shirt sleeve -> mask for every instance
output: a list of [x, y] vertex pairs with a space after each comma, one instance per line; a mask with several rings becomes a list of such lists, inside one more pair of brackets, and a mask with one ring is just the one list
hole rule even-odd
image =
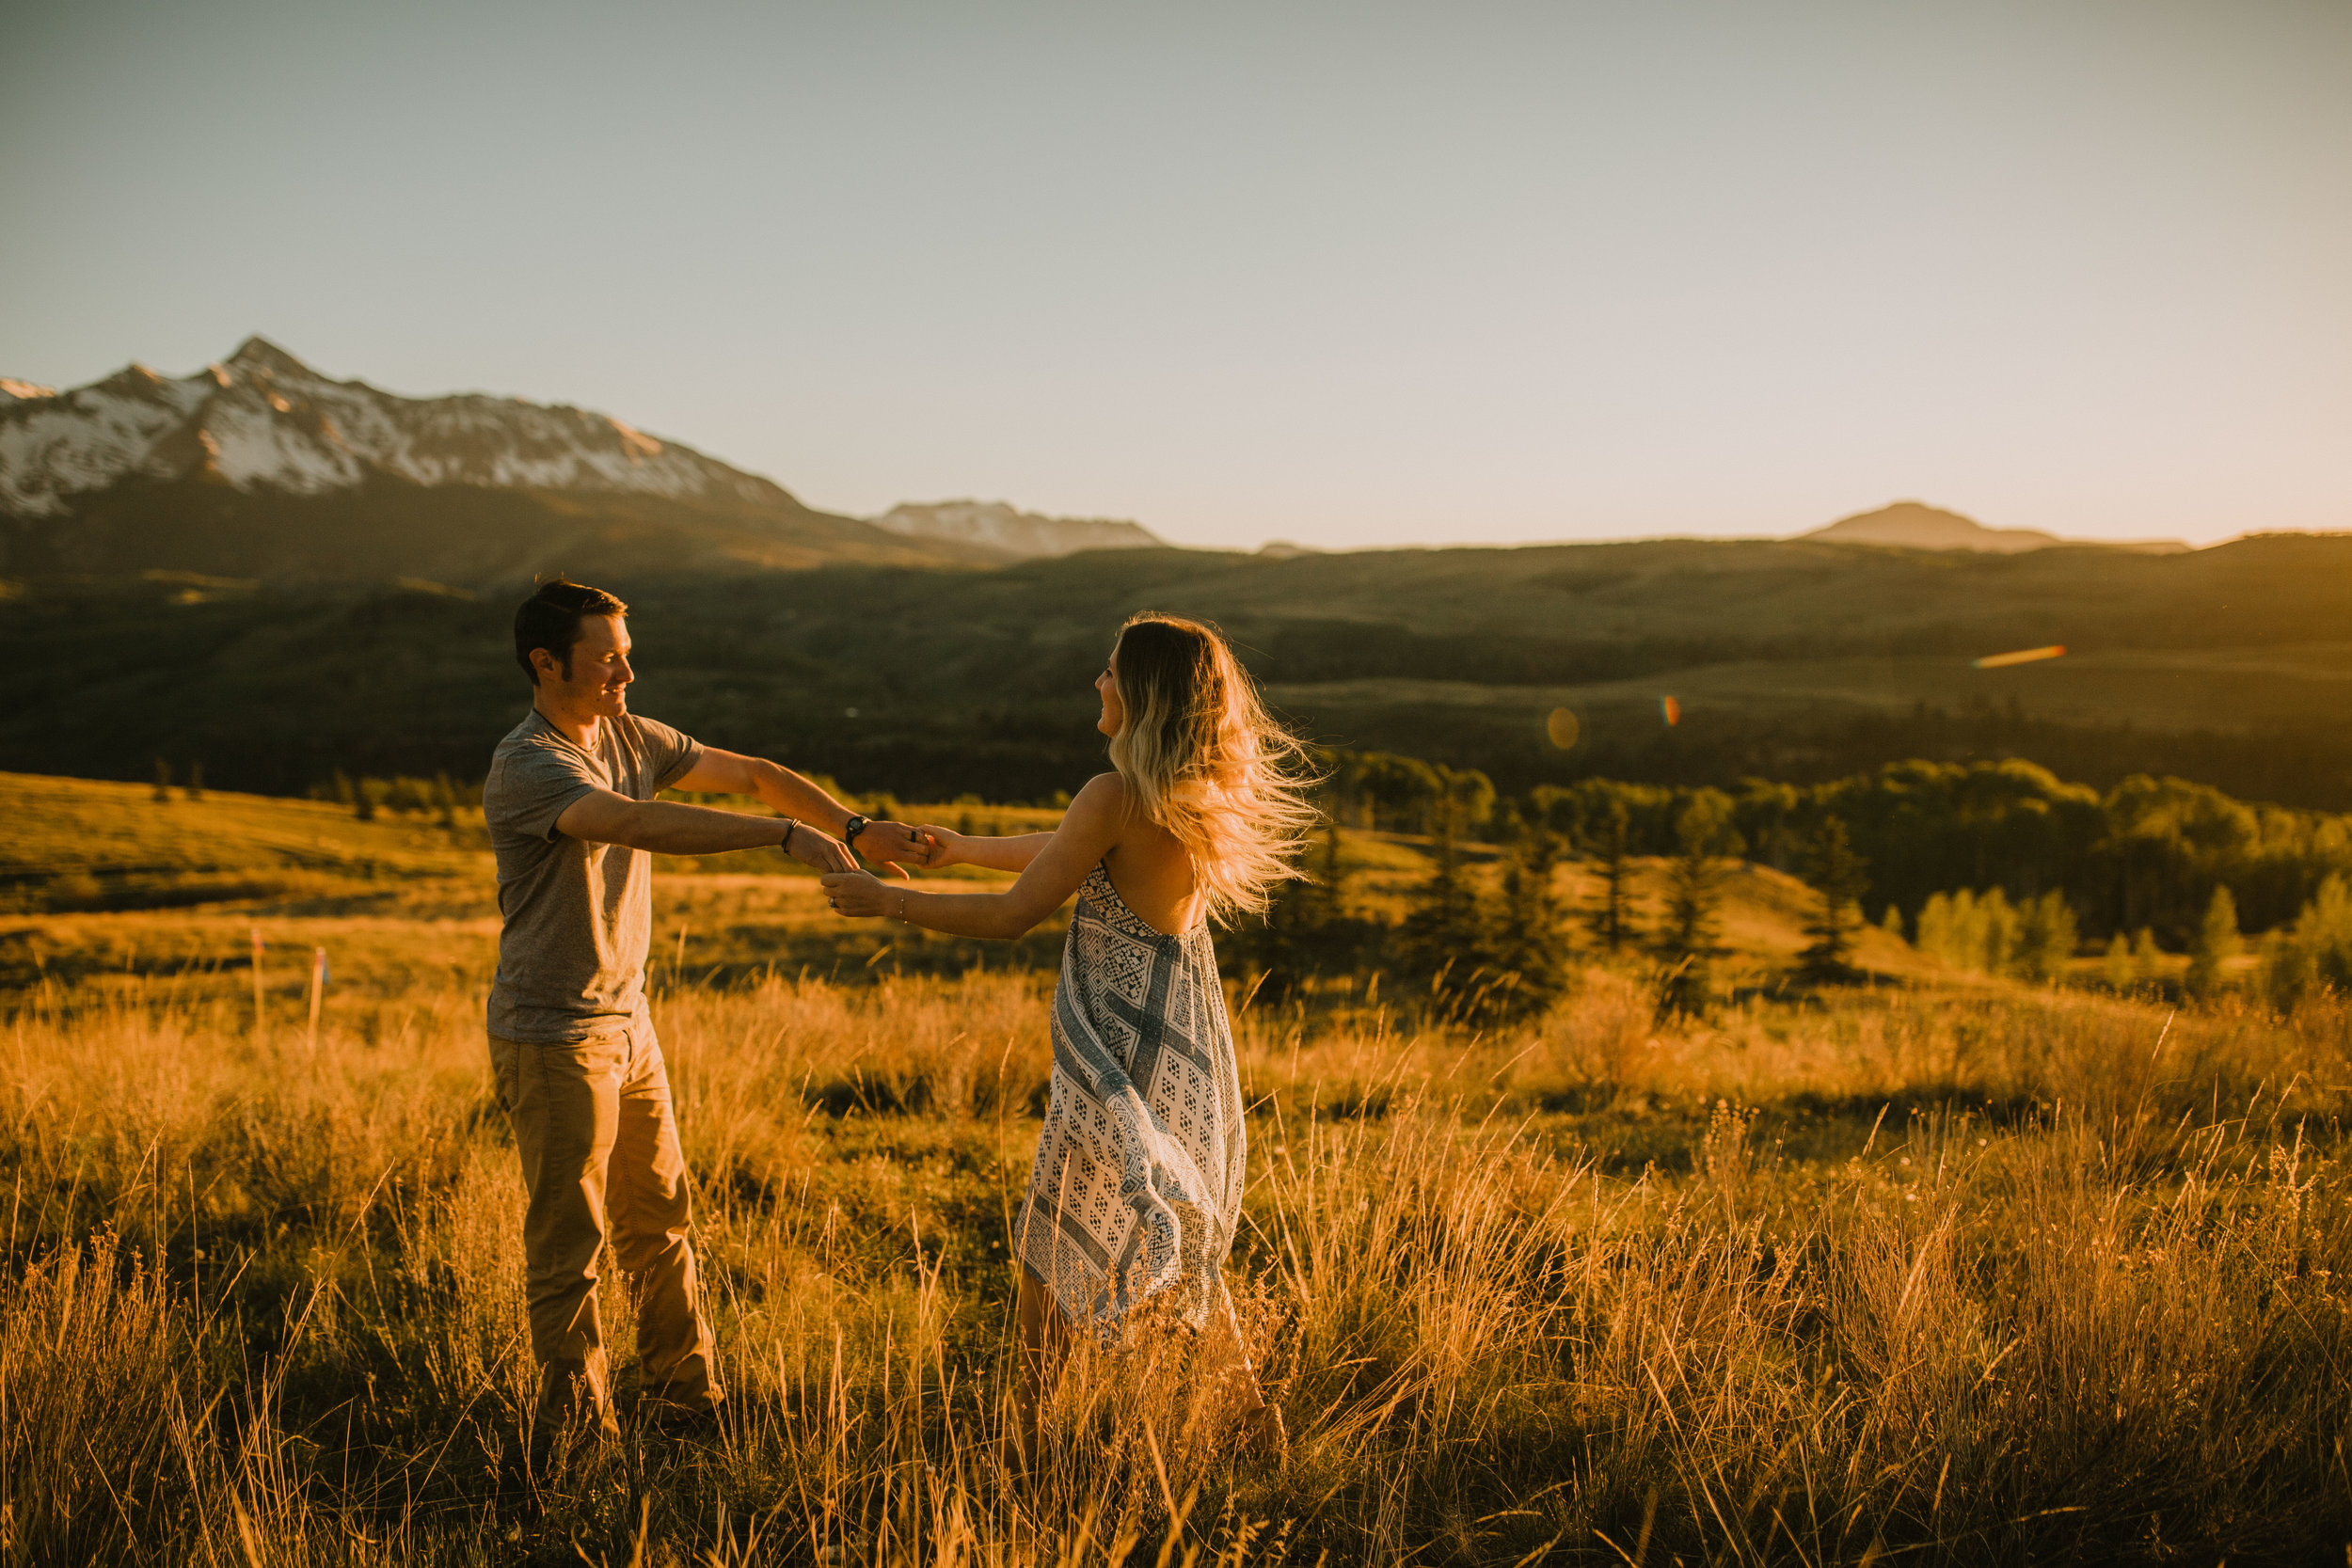
[[500, 760], [485, 791], [485, 810], [493, 832], [503, 830], [523, 837], [552, 841], [558, 837], [557, 820], [571, 804], [601, 787], [581, 758], [555, 747], [529, 745], [517, 748]]
[[704, 749], [699, 743], [676, 729], [655, 721], [639, 718], [637, 723], [646, 751], [647, 766], [645, 774], [655, 793], [668, 787], [691, 771], [701, 758]]

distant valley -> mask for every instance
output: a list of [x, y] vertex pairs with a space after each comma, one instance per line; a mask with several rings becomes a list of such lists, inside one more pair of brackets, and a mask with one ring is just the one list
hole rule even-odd
[[[993, 568], [834, 563], [806, 570], [641, 574], [611, 580], [632, 604], [641, 707], [715, 741], [907, 796], [1042, 799], [1101, 767], [1089, 686], [1120, 618], [1146, 607], [1207, 616], [1226, 626], [1284, 714], [1324, 744], [1398, 751], [1483, 768], [1513, 788], [1592, 774], [1680, 782], [1825, 778], [1903, 757], [2025, 756], [2090, 783], [2145, 769], [2199, 778], [2249, 799], [2352, 807], [2352, 540], [2276, 535], [2176, 556], [2053, 548], [2009, 556], [1804, 543], [1628, 545], [1268, 557], [1161, 549], [1096, 551]], [[0, 610], [0, 654], [40, 676], [0, 691], [0, 768], [140, 778], [157, 756], [233, 787], [295, 793], [336, 770], [472, 776], [528, 699], [506, 647], [514, 594], [411, 580], [304, 585], [161, 573], [17, 581]], [[2053, 643], [2066, 656], [2014, 669], [1973, 669], [1980, 655]], [[1578, 716], [1580, 740], [1566, 752], [1549, 743], [1545, 717], [1558, 706]]]

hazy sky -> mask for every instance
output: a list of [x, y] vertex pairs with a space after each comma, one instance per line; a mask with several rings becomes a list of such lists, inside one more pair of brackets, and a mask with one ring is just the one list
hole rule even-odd
[[0, 373], [70, 386], [137, 359], [184, 374], [259, 330], [327, 372], [417, 394], [473, 388], [591, 406], [773, 477], [817, 506], [869, 514], [898, 500], [977, 496], [1064, 514], [1133, 516], [1180, 543], [1345, 545], [1791, 531], [1913, 496], [2004, 526], [2203, 540], [2260, 528], [2352, 528], [2352, 3], [1903, 4], [932, 5], [248, 4], [0, 4]]

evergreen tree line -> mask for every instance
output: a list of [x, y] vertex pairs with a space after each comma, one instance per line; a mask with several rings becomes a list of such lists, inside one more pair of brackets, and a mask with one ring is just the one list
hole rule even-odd
[[[479, 813], [483, 787], [480, 783], [459, 784], [444, 769], [431, 778], [402, 776], [384, 778], [353, 775], [339, 768], [325, 781], [312, 784], [306, 793], [310, 800], [335, 802], [350, 810], [358, 820], [373, 820], [380, 814], [432, 816], [441, 827], [455, 829], [461, 812]], [[178, 797], [201, 801], [205, 793], [203, 762], [196, 758], [178, 769], [167, 759], [159, 757], [152, 762], [152, 800], [166, 803]]]
[[[2089, 940], [2106, 939], [2103, 977], [2121, 990], [2154, 984], [2168, 951], [2188, 953], [2185, 995], [2210, 998], [2228, 986], [2249, 915], [2261, 940], [2259, 991], [2281, 1008], [2320, 989], [2352, 991], [2352, 818], [2242, 801], [2178, 779], [2130, 778], [2102, 795], [2019, 760], [1965, 765], [1908, 762], [1821, 785], [1750, 782], [1735, 792], [1590, 780], [1502, 800], [1485, 775], [1391, 753], [1329, 753], [1325, 756], [1327, 829], [1306, 879], [1283, 893], [1263, 931], [1241, 935], [1245, 956], [1278, 989], [1307, 973], [1378, 969], [1442, 995], [1466, 1015], [1505, 1017], [1541, 1008], [1563, 986], [1575, 935], [1601, 953], [1642, 955], [1659, 965], [1669, 1006], [1702, 1006], [1719, 958], [1723, 879], [1741, 857], [1804, 877], [1819, 895], [1801, 973], [1816, 982], [1851, 977], [1851, 946], [1864, 909], [1883, 907], [1883, 926], [1957, 969], [2042, 982], [2058, 980]], [[1338, 824], [1427, 834], [1434, 842], [1435, 868], [1406, 920], [1392, 927], [1343, 914], [1336, 832]], [[1636, 931], [1628, 893], [1635, 856], [1668, 857], [1666, 909], [1655, 930]], [[1564, 911], [1551, 888], [1551, 868], [1570, 854], [1587, 860], [1599, 888], [1584, 911]], [[1460, 842], [1479, 831], [1504, 847], [1502, 874], [1490, 889], [1463, 874]]]
[[[2081, 941], [2078, 924], [2064, 895], [2055, 890], [2012, 905], [1997, 886], [1979, 895], [1969, 890], [1931, 895], [1920, 912], [1913, 941], [1921, 951], [1960, 969], [2034, 981], [2057, 980], [2076, 954]], [[1890, 908], [1885, 924], [1899, 935], [1900, 911]]]
[[[1533, 788], [1519, 809], [1561, 834], [1577, 853], [1593, 857], [1621, 830], [1633, 855], [1677, 854], [1682, 816], [1694, 800], [1724, 820], [1749, 860], [1801, 875], [1825, 820], [1839, 819], [1868, 873], [1860, 896], [1872, 911], [1894, 905], [1914, 929], [1936, 895], [1999, 893], [2013, 911], [2059, 894], [2082, 935], [2099, 941], [2149, 928], [2166, 950], [2183, 952], [2198, 936], [2217, 888], [2227, 889], [2246, 928], [2264, 931], [2292, 925], [2331, 875], [2352, 879], [2352, 816], [2239, 801], [2211, 787], [2171, 778], [2131, 776], [2104, 793], [2060, 781], [2040, 766], [2017, 760], [1968, 764], [1909, 761], [1813, 786], [1750, 780], [1736, 789], [1681, 788], [1597, 779]], [[1341, 819], [1359, 827], [1426, 832], [1448, 798], [1471, 829], [1494, 809], [1495, 792], [1484, 777], [1387, 753], [1332, 753], [1328, 784]]]
[[[1630, 903], [1633, 846], [1629, 812], [1610, 811], [1591, 858], [1597, 893], [1574, 909], [1557, 892], [1555, 869], [1573, 849], [1569, 838], [1543, 817], [1506, 800], [1488, 818], [1502, 850], [1494, 878], [1472, 877], [1463, 864], [1462, 836], [1476, 789], [1459, 789], [1437, 797], [1432, 869], [1402, 920], [1392, 924], [1348, 912], [1340, 833], [1344, 808], [1327, 801], [1325, 825], [1299, 879], [1283, 886], [1262, 925], [1246, 925], [1227, 938], [1228, 952], [1253, 972], [1258, 989], [1280, 999], [1311, 975], [1375, 973], [1390, 977], [1441, 1014], [1475, 1023], [1506, 1022], [1541, 1012], [1566, 989], [1576, 950], [1599, 959], [1638, 962], [1657, 979], [1661, 1007], [1701, 1011], [1713, 994], [1716, 965], [1723, 956], [1721, 915], [1725, 882], [1744, 847], [1722, 797], [1696, 792], [1677, 813], [1662, 916], [1643, 929]], [[1820, 825], [1805, 865], [1819, 895], [1799, 974], [1814, 983], [1854, 978], [1850, 950], [1863, 918], [1858, 899], [1866, 870], [1836, 818]]]
[[[1959, 968], [2036, 981], [2058, 979], [2079, 948], [2073, 911], [2056, 891], [2013, 907], [1995, 888], [1979, 896], [1968, 891], [1931, 895], [1922, 911], [1914, 941], [1920, 950]], [[2318, 993], [2352, 994], [2352, 881], [2331, 872], [2292, 921], [2261, 937], [2251, 977], [2257, 998], [2284, 1013]], [[2211, 1001], [2238, 987], [2236, 961], [2248, 948], [2234, 899], [2227, 884], [2217, 884], [2186, 948], [2187, 963], [2179, 994], [2191, 1001]], [[2098, 974], [2107, 987], [2123, 993], [2158, 989], [2169, 966], [2152, 929], [2144, 926], [2131, 936], [2118, 929], [2109, 938]], [[1888, 925], [1899, 923], [1899, 911], [1888, 910]]]
[[354, 777], [338, 768], [328, 781], [312, 786], [309, 793], [311, 800], [331, 800], [351, 810], [358, 820], [373, 820], [380, 813], [432, 816], [441, 827], [455, 830], [461, 811], [478, 815], [483, 786], [456, 784], [445, 770], [431, 779]]
[[[2029, 980], [2054, 980], [2087, 940], [2106, 945], [2102, 975], [2119, 990], [2152, 983], [2168, 951], [2188, 953], [2187, 995], [2210, 996], [2225, 987], [2248, 929], [2260, 932], [2259, 990], [2281, 1008], [2321, 990], [2352, 992], [2352, 816], [2240, 800], [2182, 779], [2132, 776], [2103, 794], [2020, 760], [1962, 765], [1911, 760], [1819, 785], [1748, 781], [1734, 791], [1589, 780], [1503, 800], [1486, 774], [1391, 752], [1324, 752], [1327, 832], [1305, 879], [1285, 889], [1263, 928], [1235, 933], [1241, 954], [1279, 988], [1303, 974], [1379, 971], [1425, 987], [1465, 1016], [1513, 1016], [1542, 1007], [1564, 987], [1575, 933], [1604, 954], [1642, 954], [1661, 964], [1669, 1003], [1698, 1006], [1719, 958], [1723, 879], [1740, 858], [1803, 877], [1820, 894], [1803, 970], [1814, 980], [1843, 977], [1862, 909], [1884, 908], [1882, 924], [1953, 967]], [[1428, 835], [1436, 863], [1409, 915], [1395, 927], [1344, 914], [1336, 831], [1339, 825]], [[449, 778], [357, 778], [340, 769], [309, 792], [371, 820], [380, 812], [431, 817], [449, 827], [480, 804], [480, 787]], [[1636, 931], [1629, 901], [1630, 863], [1642, 855], [1669, 857], [1666, 910], [1658, 930]], [[1569, 855], [1590, 862], [1600, 889], [1587, 910], [1565, 911], [1552, 889], [1552, 869]], [[158, 758], [153, 774], [155, 799], [203, 798], [201, 761], [177, 770]], [[1464, 873], [1461, 844], [1479, 835], [1504, 847], [1495, 886]], [[898, 802], [880, 794], [862, 809], [890, 815]], [[963, 796], [961, 820], [981, 827]]]
[[1349, 912], [1338, 816], [1327, 812], [1324, 829], [1308, 854], [1303, 878], [1279, 887], [1263, 922], [1246, 922], [1219, 940], [1230, 958], [1254, 974], [1257, 990], [1268, 1000], [1284, 999], [1314, 974], [1378, 975], [1447, 1015], [1477, 1023], [1539, 1013], [1565, 990], [1568, 978], [1570, 914], [1554, 890], [1554, 870], [1567, 850], [1562, 835], [1504, 807], [1508, 844], [1496, 879], [1474, 877], [1463, 862], [1458, 814], [1438, 815], [1431, 871], [1401, 921], [1392, 923]]

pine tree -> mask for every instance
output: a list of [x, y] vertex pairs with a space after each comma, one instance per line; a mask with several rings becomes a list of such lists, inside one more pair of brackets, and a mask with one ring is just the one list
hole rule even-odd
[[2329, 874], [2289, 927], [2272, 932], [2264, 947], [2262, 978], [2271, 1003], [2282, 1012], [2291, 1011], [2314, 994], [2352, 992], [2352, 888], [2341, 875]]
[[2122, 931], [2119, 930], [2112, 935], [2105, 954], [2103, 976], [2107, 987], [2120, 993], [2130, 990], [2138, 977], [2130, 941]]
[[2197, 935], [2189, 950], [2189, 963], [2184, 990], [2189, 997], [2207, 1001], [2217, 995], [2225, 985], [2225, 969], [2244, 947], [2234, 900], [2227, 885], [2217, 884]]
[[1958, 963], [1959, 935], [1954, 897], [1939, 891], [1931, 895], [1924, 903], [1915, 922], [1914, 945], [1922, 954], [1947, 963]]
[[1987, 890], [1976, 902], [1982, 958], [1978, 967], [1987, 974], [2004, 974], [2011, 972], [2019, 947], [2020, 924], [2019, 911], [2010, 904], [2003, 890], [1997, 886]]
[[444, 829], [453, 832], [457, 827], [456, 812], [457, 804], [455, 790], [447, 770], [437, 771], [435, 795], [438, 815], [438, 823]]
[[185, 788], [185, 796], [192, 801], [199, 801], [203, 799], [204, 787], [202, 764], [200, 759], [191, 762]]
[[367, 821], [373, 819], [374, 802], [367, 779], [356, 781], [342, 769], [337, 768], [333, 776], [334, 789], [339, 801], [352, 810], [357, 820]]
[[1905, 923], [1899, 904], [1890, 903], [1885, 910], [1881, 926], [1887, 933], [1901, 941], [1905, 936]]
[[2009, 958], [2009, 971], [2022, 978], [2047, 983], [2062, 977], [2079, 944], [2079, 930], [2072, 907], [2055, 888], [2037, 898], [2025, 901], [2018, 908], [2015, 933]]
[[1338, 915], [1343, 893], [1339, 823], [1334, 813], [1327, 809], [1324, 814], [1324, 831], [1311, 867], [1302, 864], [1303, 875], [1281, 884], [1276, 895], [1276, 903], [1268, 916], [1268, 926], [1278, 927], [1294, 939], [1307, 939], [1327, 927]]
[[1437, 772], [1421, 760], [1382, 752], [1364, 752], [1355, 757], [1351, 770], [1355, 793], [1361, 809], [1361, 826], [1376, 832], [1385, 818], [1392, 832], [1418, 816], [1427, 818], [1443, 792]]
[[1337, 916], [1343, 905], [1344, 870], [1342, 852], [1341, 804], [1335, 800], [1326, 816], [1326, 826], [1319, 868], [1315, 879], [1328, 915]]
[[1737, 841], [1728, 832], [1726, 802], [1716, 791], [1702, 791], [1685, 806], [1675, 826], [1680, 849], [1669, 868], [1666, 916], [1661, 942], [1661, 956], [1670, 966], [1665, 1001], [1677, 1011], [1698, 1012], [1711, 997], [1713, 962], [1721, 956], [1719, 920], [1725, 866], [1717, 854]]
[[1438, 764], [1433, 769], [1439, 790], [1434, 810], [1433, 831], [1439, 835], [1458, 839], [1488, 819], [1495, 803], [1495, 791], [1487, 775], [1475, 768], [1457, 769]]
[[2153, 936], [2152, 928], [2142, 926], [2134, 938], [2132, 953], [2137, 980], [2143, 983], [2153, 983], [2160, 978], [2164, 968], [2164, 956]]
[[171, 801], [171, 774], [168, 763], [164, 759], [159, 757], [154, 760], [153, 770], [154, 781], [152, 797], [156, 801], [167, 802]]
[[1450, 810], [1437, 812], [1436, 859], [1431, 875], [1419, 891], [1398, 934], [1405, 968], [1435, 993], [1450, 990], [1466, 992], [1492, 977], [1486, 940], [1488, 924], [1474, 884], [1463, 874]]
[[1631, 936], [1629, 920], [1630, 858], [1628, 849], [1629, 813], [1622, 799], [1610, 799], [1595, 849], [1601, 881], [1601, 898], [1587, 916], [1588, 927], [1600, 945], [1612, 955], [1621, 951]]
[[1567, 970], [1561, 905], [1554, 887], [1555, 871], [1565, 848], [1559, 834], [1539, 822], [1518, 824], [1502, 880], [1502, 900], [1493, 956], [1505, 980], [1490, 1009], [1500, 1016], [1525, 1017], [1542, 1011], [1566, 989]]
[[1812, 884], [1822, 899], [1822, 906], [1805, 928], [1814, 941], [1800, 958], [1805, 976], [1816, 981], [1848, 978], [1854, 973], [1850, 959], [1854, 931], [1861, 919], [1859, 901], [1867, 888], [1867, 863], [1853, 852], [1846, 826], [1839, 817], [1825, 817], [1811, 845], [1808, 868]]
[[1350, 969], [1362, 956], [1363, 922], [1346, 920], [1343, 912], [1343, 877], [1338, 817], [1327, 800], [1322, 838], [1310, 875], [1281, 882], [1274, 892], [1262, 924], [1239, 923], [1223, 945], [1232, 960], [1263, 976], [1250, 984], [1254, 995], [1271, 1003], [1295, 996], [1312, 974]]

